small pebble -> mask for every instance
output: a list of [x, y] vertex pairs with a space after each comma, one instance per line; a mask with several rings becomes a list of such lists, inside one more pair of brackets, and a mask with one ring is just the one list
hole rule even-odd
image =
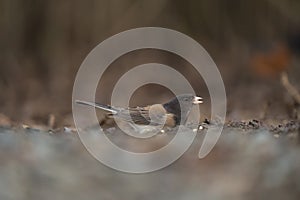
[[31, 127], [25, 124], [22, 124], [22, 128], [25, 129], [29, 129]]
[[64, 127], [63, 131], [64, 129], [64, 132], [69, 133], [70, 133], [74, 130], [70, 129], [72, 128]]

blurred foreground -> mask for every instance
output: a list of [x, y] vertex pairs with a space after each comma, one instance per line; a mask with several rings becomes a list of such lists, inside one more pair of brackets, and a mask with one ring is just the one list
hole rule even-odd
[[[135, 175], [118, 172], [103, 165], [92, 157], [86, 150], [75, 133], [69, 132], [50, 133], [31, 129], [16, 130], [0, 128], [0, 200], [19, 199], [25, 200], [46, 199], [69, 200], [82, 199], [138, 199], [196, 199], [228, 200], [253, 199], [299, 199], [300, 193], [300, 146], [296, 145], [297, 139], [292, 139], [286, 134], [273, 134], [265, 128], [252, 129], [232, 128], [227, 127], [224, 131], [219, 141], [211, 153], [203, 159], [199, 160], [197, 156], [205, 131], [200, 131], [190, 149], [176, 162], [164, 169], [151, 173]], [[116, 129], [112, 129], [107, 135], [116, 142], [128, 146], [140, 145], [138, 142], [134, 143], [120, 138], [123, 133]], [[168, 133], [156, 136], [162, 142], [168, 140], [172, 135]], [[290, 132], [297, 136], [297, 132]]]

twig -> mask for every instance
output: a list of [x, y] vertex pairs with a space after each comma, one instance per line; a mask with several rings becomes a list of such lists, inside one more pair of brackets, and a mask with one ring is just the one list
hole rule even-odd
[[296, 103], [300, 105], [300, 94], [297, 90], [289, 81], [288, 76], [286, 72], [283, 72], [281, 75], [281, 82], [284, 87], [292, 98], [294, 99]]
[[263, 120], [266, 119], [267, 114], [271, 103], [269, 103], [271, 102], [267, 100], [264, 104], [263, 106], [262, 113], [261, 111], [259, 119]]
[[48, 127], [51, 129], [53, 129], [55, 125], [55, 118], [54, 114], [50, 114], [48, 120]]

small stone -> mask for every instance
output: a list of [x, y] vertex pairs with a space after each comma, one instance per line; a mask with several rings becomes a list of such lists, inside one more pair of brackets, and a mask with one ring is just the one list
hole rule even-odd
[[27, 124], [22, 124], [22, 128], [25, 129], [30, 129], [30, 126], [26, 125]]
[[64, 132], [68, 133], [72, 133], [73, 132], [72, 128], [65, 127], [63, 128]]

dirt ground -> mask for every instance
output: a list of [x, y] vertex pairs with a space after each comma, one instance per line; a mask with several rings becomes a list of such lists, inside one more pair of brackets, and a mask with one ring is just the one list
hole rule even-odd
[[[277, 127], [271, 132], [262, 126], [256, 121], [252, 121], [245, 123], [230, 123], [224, 130], [217, 144], [209, 155], [203, 159], [199, 159], [197, 155], [206, 130], [199, 131], [194, 142], [187, 152], [178, 160], [170, 166], [161, 170], [150, 173], [136, 175], [119, 172], [105, 166], [92, 157], [83, 146], [76, 133], [68, 130], [62, 130], [58, 132], [47, 132], [28, 128], [22, 129], [1, 128], [0, 139], [1, 159], [0, 172], [1, 180], [0, 195], [1, 199], [81, 199], [85, 198], [94, 199], [118, 199], [122, 198], [129, 199], [213, 199], [298, 199], [300, 194], [299, 184], [300, 152], [298, 137], [299, 124], [290, 124], [283, 127]], [[113, 129], [107, 135], [114, 143], [123, 148], [137, 147], [149, 149], [153, 148], [153, 143], [142, 143], [137, 140], [126, 139], [118, 129]], [[156, 144], [170, 140], [173, 135], [167, 133], [155, 136]], [[287, 134], [287, 127], [291, 127]]]

